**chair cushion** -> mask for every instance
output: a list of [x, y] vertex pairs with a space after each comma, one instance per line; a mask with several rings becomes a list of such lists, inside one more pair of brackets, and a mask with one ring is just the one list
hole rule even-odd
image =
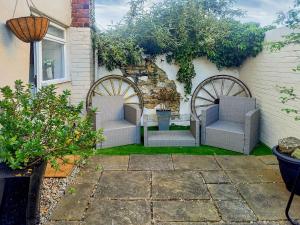
[[243, 123], [245, 122], [245, 117], [246, 113], [256, 108], [256, 102], [255, 98], [242, 97], [236, 96], [222, 96], [220, 97], [219, 116], [219, 120]]
[[102, 123], [102, 128], [105, 130], [117, 130], [130, 128], [134, 128], [137, 126], [125, 120], [119, 120], [117, 121], [106, 121]]
[[97, 109], [98, 112], [101, 112], [101, 121], [106, 121], [123, 120], [124, 118], [124, 100], [123, 96], [101, 96], [97, 95], [93, 97], [92, 102], [92, 106]]
[[140, 136], [139, 131], [140, 127], [133, 124], [125, 120], [122, 120], [118, 121], [107, 121], [103, 122], [104, 135], [106, 139], [103, 143], [96, 144], [98, 148], [104, 148], [117, 146], [126, 145], [137, 143], [139, 142]]
[[206, 127], [206, 144], [209, 145], [230, 150], [238, 151], [239, 152], [243, 152], [244, 148], [244, 125], [243, 123], [239, 123], [227, 121], [218, 121]]

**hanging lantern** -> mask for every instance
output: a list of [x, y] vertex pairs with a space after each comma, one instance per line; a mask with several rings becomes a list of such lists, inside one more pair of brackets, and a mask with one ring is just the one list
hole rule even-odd
[[25, 17], [15, 18], [11, 19], [6, 22], [7, 25], [14, 34], [21, 40], [27, 43], [38, 41], [41, 41], [47, 33], [49, 24], [49, 19], [45, 17], [27, 16], [29, 17]]

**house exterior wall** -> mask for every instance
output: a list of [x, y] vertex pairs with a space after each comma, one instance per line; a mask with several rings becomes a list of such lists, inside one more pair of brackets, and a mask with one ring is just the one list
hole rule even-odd
[[[55, 83], [58, 93], [60, 93], [67, 88], [72, 91], [71, 100], [72, 103], [78, 103], [85, 100], [93, 78], [94, 63], [92, 50], [91, 31], [91, 21], [90, 17], [93, 1], [89, 0], [40, 0], [34, 2], [38, 12], [34, 11], [34, 13], [40, 13], [50, 17], [57, 24], [66, 28], [66, 61], [67, 72], [65, 81]], [[13, 85], [15, 80], [20, 79], [27, 83], [29, 82], [30, 44], [21, 41], [7, 28], [5, 24], [7, 20], [12, 18], [15, 5], [15, 0], [0, 0], [0, 67], [1, 71], [0, 76], [0, 86]], [[19, 1], [16, 10], [15, 17], [29, 16], [31, 14], [25, 1]]]
[[72, 103], [76, 104], [82, 101], [85, 102], [87, 94], [93, 80], [93, 56], [91, 36], [91, 29], [84, 27], [70, 27], [70, 43], [71, 65], [71, 70], [72, 90], [72, 94], [71, 99]]
[[85, 102], [87, 94], [92, 83], [94, 79], [94, 65], [91, 30], [91, 19], [92, 7], [93, 1], [89, 0], [72, 0], [72, 22], [70, 30], [70, 49], [71, 69], [72, 91], [72, 95], [71, 99], [72, 103], [76, 104], [82, 101]]
[[[0, 67], [1, 71], [0, 76], [0, 86], [9, 85], [13, 85], [15, 80], [20, 79], [27, 83], [28, 83], [29, 79], [29, 63], [30, 45], [21, 41], [7, 28], [5, 24], [7, 20], [12, 18], [15, 5], [15, 1], [0, 0]], [[69, 0], [38, 0], [40, 1], [35, 1], [36, 7], [42, 12], [68, 26], [71, 24], [71, 5]], [[15, 17], [27, 16], [31, 14], [27, 6], [26, 1], [19, 1], [18, 5], [16, 10]], [[58, 86], [60, 89], [67, 84], [63, 84]]]
[[[288, 46], [277, 52], [270, 52], [267, 48], [255, 58], [248, 59], [240, 69], [240, 77], [248, 86], [257, 100], [258, 105], [261, 110], [261, 141], [272, 147], [278, 143], [278, 139], [289, 136], [300, 137], [300, 126], [299, 122], [295, 122], [292, 116], [287, 115], [280, 110], [286, 107], [279, 102], [279, 95], [278, 86], [294, 87], [298, 94], [300, 94], [300, 74], [292, 70], [299, 64], [300, 50], [300, 45], [294, 45], [292, 46]], [[291, 32], [286, 28], [282, 28], [270, 31], [266, 34], [266, 42], [280, 40], [282, 36]], [[297, 104], [292, 102], [291, 101], [290, 106], [294, 106]]]

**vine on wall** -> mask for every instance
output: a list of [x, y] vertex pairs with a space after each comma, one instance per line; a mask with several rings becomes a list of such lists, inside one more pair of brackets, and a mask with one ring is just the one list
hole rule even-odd
[[238, 67], [249, 57], [255, 57], [263, 48], [263, 42], [267, 28], [263, 28], [254, 23], [242, 23], [236, 20], [234, 17], [242, 15], [242, 11], [231, 9], [235, 0], [165, 0], [160, 3], [156, 4], [146, 11], [143, 6], [145, 0], [130, 0], [131, 6], [130, 11], [120, 24], [105, 32], [97, 32], [95, 36], [95, 45], [98, 50], [99, 65], [105, 65], [109, 71], [119, 67], [138, 64], [142, 62], [142, 54], [155, 59], [156, 55], [166, 54], [169, 63], [174, 62], [180, 66], [177, 76], [178, 81], [184, 84], [186, 96], [190, 94], [192, 89], [192, 80], [196, 75], [192, 60], [198, 57], [205, 57], [212, 62], [220, 69], [224, 67]]

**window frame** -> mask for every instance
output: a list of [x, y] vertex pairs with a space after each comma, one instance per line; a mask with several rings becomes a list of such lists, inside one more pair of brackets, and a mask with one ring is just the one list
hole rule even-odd
[[[54, 84], [58, 84], [67, 82], [71, 81], [70, 79], [69, 70], [69, 66], [67, 52], [67, 32], [65, 28], [56, 24], [52, 22], [51, 21], [49, 25], [50, 25], [63, 31], [64, 33], [64, 38], [61, 38], [47, 33], [44, 38], [43, 40], [35, 43], [36, 52], [37, 68], [37, 74], [38, 74], [37, 78], [37, 82], [38, 88], [40, 88], [47, 85]], [[43, 56], [42, 47], [42, 41], [45, 40], [46, 40], [61, 44], [63, 45], [63, 59], [64, 73], [62, 78], [53, 79], [49, 80], [43, 80], [43, 69], [42, 54]]]

